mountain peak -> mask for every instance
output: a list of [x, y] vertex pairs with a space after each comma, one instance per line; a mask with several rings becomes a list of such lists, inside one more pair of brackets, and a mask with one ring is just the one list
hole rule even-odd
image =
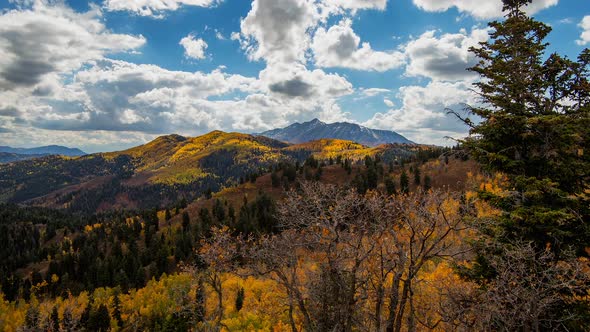
[[401, 135], [392, 131], [371, 129], [353, 123], [341, 122], [327, 124], [315, 118], [308, 122], [300, 123], [296, 123], [284, 128], [276, 129], [261, 133], [260, 135], [274, 139], [296, 144], [311, 141], [323, 139], [342, 139], [357, 142], [369, 146], [375, 146], [388, 143], [414, 143]]

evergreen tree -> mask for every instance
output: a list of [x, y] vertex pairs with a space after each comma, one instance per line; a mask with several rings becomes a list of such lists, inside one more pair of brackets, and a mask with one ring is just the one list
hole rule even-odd
[[60, 329], [60, 323], [58, 314], [58, 310], [57, 306], [54, 306], [50, 316], [50, 325], [52, 329], [52, 331], [59, 331]]
[[245, 295], [244, 288], [242, 287], [240, 287], [237, 292], [235, 302], [235, 310], [239, 312], [242, 308], [244, 303]]
[[110, 317], [108, 309], [104, 304], [101, 304], [94, 313], [91, 311], [89, 320], [88, 325], [88, 330], [93, 331], [101, 332], [105, 332], [109, 330], [110, 326]]
[[405, 170], [403, 170], [400, 176], [400, 189], [401, 193], [405, 194], [409, 193], [409, 179], [407, 174]]
[[385, 186], [387, 194], [391, 196], [397, 193], [396, 190], [396, 186], [394, 180], [389, 177], [388, 176], [385, 180]]
[[466, 123], [471, 126], [471, 137], [462, 142], [488, 171], [499, 171], [508, 175], [511, 187], [515, 189], [514, 194], [504, 198], [500, 206], [507, 207], [506, 219], [500, 220], [502, 237], [534, 241], [541, 250], [549, 244], [557, 251], [575, 243], [581, 252], [590, 245], [590, 232], [588, 216], [588, 196], [581, 194], [587, 189], [590, 172], [590, 159], [587, 153], [590, 141], [590, 91], [588, 79], [588, 66], [590, 62], [590, 50], [584, 50], [577, 64], [554, 53], [543, 61], [546, 44], [542, 41], [552, 31], [550, 27], [527, 16], [521, 8], [531, 2], [526, 0], [505, 0], [506, 21], [489, 23], [493, 30], [490, 41], [482, 43], [480, 47], [471, 49], [480, 60], [479, 64], [469, 69], [481, 75], [482, 80], [475, 84], [484, 102], [481, 107], [470, 107], [468, 111], [484, 120], [476, 124], [465, 118]]
[[421, 182], [421, 172], [419, 167], [417, 165], [414, 171], [414, 184], [417, 186], [419, 186]]
[[[477, 107], [468, 107], [469, 113], [481, 119], [477, 124], [458, 115], [470, 128], [470, 137], [461, 142], [487, 171], [506, 173], [511, 191], [508, 195], [499, 196], [488, 193], [483, 197], [504, 212], [492, 223], [481, 223], [481, 233], [486, 235], [476, 247], [478, 256], [466, 275], [485, 284], [498, 276], [497, 271], [491, 268], [490, 261], [505, 261], [511, 258], [502, 255], [512, 252], [517, 243], [532, 243], [538, 257], [549, 253], [555, 258], [542, 264], [554, 264], [573, 247], [579, 255], [589, 255], [583, 249], [590, 246], [590, 203], [588, 194], [590, 167], [588, 148], [590, 141], [590, 85], [588, 81], [590, 50], [584, 50], [576, 63], [556, 54], [545, 57], [546, 44], [544, 40], [551, 31], [550, 27], [527, 16], [522, 9], [532, 0], [504, 0], [505, 20], [489, 23], [492, 30], [490, 40], [471, 50], [480, 60], [471, 70], [483, 78], [475, 84], [483, 103]], [[588, 303], [575, 294], [563, 290], [557, 293], [542, 295], [552, 297], [564, 297], [563, 303], [543, 313], [543, 322], [523, 322], [525, 330], [554, 329], [560, 323], [560, 329], [585, 330], [590, 322]], [[530, 273], [540, 273], [548, 267], [531, 269]], [[503, 330], [502, 325], [492, 329]]]
[[423, 189], [426, 191], [430, 190], [432, 186], [431, 184], [431, 180], [430, 176], [426, 175], [425, 174], [423, 181]]
[[186, 232], [190, 230], [190, 217], [188, 213], [189, 212], [184, 211], [182, 214], [182, 228], [184, 232]]
[[213, 208], [213, 215], [215, 219], [216, 219], [218, 223], [222, 223], [225, 219], [225, 209], [221, 201], [222, 200], [216, 199]]

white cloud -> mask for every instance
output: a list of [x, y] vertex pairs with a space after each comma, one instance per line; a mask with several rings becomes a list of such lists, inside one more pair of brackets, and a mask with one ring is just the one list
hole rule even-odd
[[583, 31], [580, 36], [580, 39], [576, 41], [578, 45], [582, 46], [587, 44], [590, 43], [590, 15], [588, 15], [583, 18], [579, 25], [579, 27], [583, 29]]
[[185, 56], [189, 58], [198, 59], [204, 59], [206, 56], [206, 51], [208, 44], [201, 38], [197, 39], [194, 35], [190, 34], [180, 40], [179, 44], [183, 46], [185, 50]]
[[382, 88], [362, 88], [360, 89], [364, 96], [371, 97], [378, 95], [378, 94], [387, 93], [391, 92], [391, 90]]
[[304, 64], [275, 64], [268, 66], [260, 73], [260, 80], [269, 87], [267, 91], [283, 98], [292, 98], [297, 97], [308, 98], [312, 97], [323, 98], [333, 98], [351, 94], [353, 90], [352, 84], [343, 77], [337, 74], [327, 74], [322, 70], [318, 69], [311, 71], [306, 69]]
[[385, 10], [387, 4], [387, 0], [324, 0], [323, 4], [329, 7], [353, 10], [353, 11], [365, 9], [370, 9]]
[[40, 84], [51, 85], [50, 80], [58, 78], [56, 75], [69, 73], [80, 68], [84, 64], [101, 59], [107, 54], [136, 50], [145, 44], [145, 37], [111, 33], [104, 25], [101, 20], [101, 11], [97, 8], [92, 6], [90, 11], [85, 13], [78, 13], [62, 4], [49, 5], [42, 1], [36, 1], [33, 7], [29, 9], [7, 11], [0, 15], [0, 89], [30, 88]]
[[395, 106], [394, 102], [389, 99], [385, 98], [384, 100], [384, 104], [389, 107], [390, 107], [390, 108]]
[[408, 64], [406, 68], [406, 75], [411, 76], [421, 76], [430, 78], [434, 80], [439, 80], [458, 81], [473, 78], [474, 74], [467, 71], [466, 68], [473, 66], [476, 62], [476, 58], [469, 50], [470, 47], [477, 46], [479, 42], [485, 41], [489, 38], [488, 29], [480, 29], [474, 28], [469, 35], [464, 29], [460, 33], [452, 34], [447, 33], [437, 37], [436, 31], [429, 31], [424, 33], [417, 39], [411, 41], [405, 46], [404, 50], [408, 60]]
[[226, 38], [220, 31], [216, 30], [215, 31], [215, 37], [219, 40], [226, 40]]
[[394, 130], [403, 134], [411, 140], [422, 143], [448, 145], [453, 143], [443, 137], [448, 136], [459, 138], [466, 136], [468, 128], [457, 120], [454, 116], [448, 115], [446, 109], [451, 108], [457, 111], [461, 110], [464, 104], [476, 105], [477, 101], [476, 96], [470, 90], [471, 84], [463, 82], [432, 82], [425, 86], [408, 86], [400, 88], [399, 97], [403, 103], [399, 109], [392, 109], [385, 113], [377, 113], [371, 119], [364, 123], [364, 126], [381, 129]]
[[360, 37], [356, 35], [351, 26], [352, 22], [347, 19], [342, 21], [337, 25], [330, 27], [327, 31], [323, 28], [319, 28], [316, 32], [311, 46], [317, 66], [324, 67], [340, 67], [361, 70], [377, 71], [381, 72], [400, 67], [404, 62], [404, 56], [400, 51], [383, 52], [373, 50], [368, 42], [360, 44]]
[[178, 9], [183, 5], [187, 6], [210, 7], [219, 3], [223, 0], [105, 0], [104, 7], [110, 11], [130, 11], [142, 16], [151, 16], [157, 18], [161, 18], [163, 14], [162, 13], [166, 11], [174, 11]]
[[308, 30], [315, 26], [320, 18], [317, 8], [312, 0], [254, 0], [250, 11], [246, 17], [241, 23], [241, 42], [243, 48], [252, 60], [264, 59], [267, 63], [282, 62], [305, 61], [305, 52], [309, 44]]
[[[468, 14], [478, 19], [488, 19], [497, 18], [503, 16], [502, 9], [503, 5], [501, 0], [413, 0], [414, 4], [425, 11], [434, 12], [442, 12], [454, 7], [460, 12]], [[546, 8], [556, 5], [560, 0], [533, 0], [533, 2], [526, 7], [525, 11], [530, 15], [534, 14]]]

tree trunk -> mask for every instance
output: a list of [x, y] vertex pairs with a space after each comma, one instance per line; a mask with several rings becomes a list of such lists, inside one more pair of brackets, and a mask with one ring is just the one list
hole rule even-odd
[[386, 332], [394, 332], [396, 313], [398, 309], [399, 295], [399, 290], [402, 273], [398, 272], [394, 277], [391, 290], [390, 297], [389, 312], [386, 329]]
[[403, 286], [401, 301], [399, 307], [396, 318], [395, 327], [394, 331], [396, 332], [400, 332], [402, 328], [403, 315], [404, 315], [405, 308], [408, 298], [408, 296], [411, 280], [408, 276], [408, 279], [404, 281], [404, 288]]

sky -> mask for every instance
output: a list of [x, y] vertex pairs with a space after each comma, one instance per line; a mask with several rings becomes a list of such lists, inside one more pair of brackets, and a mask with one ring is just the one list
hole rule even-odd
[[[488, 22], [502, 18], [501, 0], [93, 0], [0, 0], [0, 145], [27, 147], [54, 144], [80, 148], [88, 152], [111, 151], [142, 144], [158, 136], [174, 133], [189, 136], [196, 136], [215, 130], [255, 133], [317, 118], [325, 122], [347, 121], [378, 129], [393, 130], [418, 143], [446, 145], [454, 144], [447, 137], [462, 138], [468, 129], [447, 113], [448, 108], [460, 110], [464, 104], [478, 103], [471, 89], [477, 77], [464, 69], [477, 61], [467, 49], [488, 39]], [[590, 0], [536, 0], [526, 9], [530, 15], [552, 27], [548, 52], [557, 52], [573, 59], [590, 44]]]

